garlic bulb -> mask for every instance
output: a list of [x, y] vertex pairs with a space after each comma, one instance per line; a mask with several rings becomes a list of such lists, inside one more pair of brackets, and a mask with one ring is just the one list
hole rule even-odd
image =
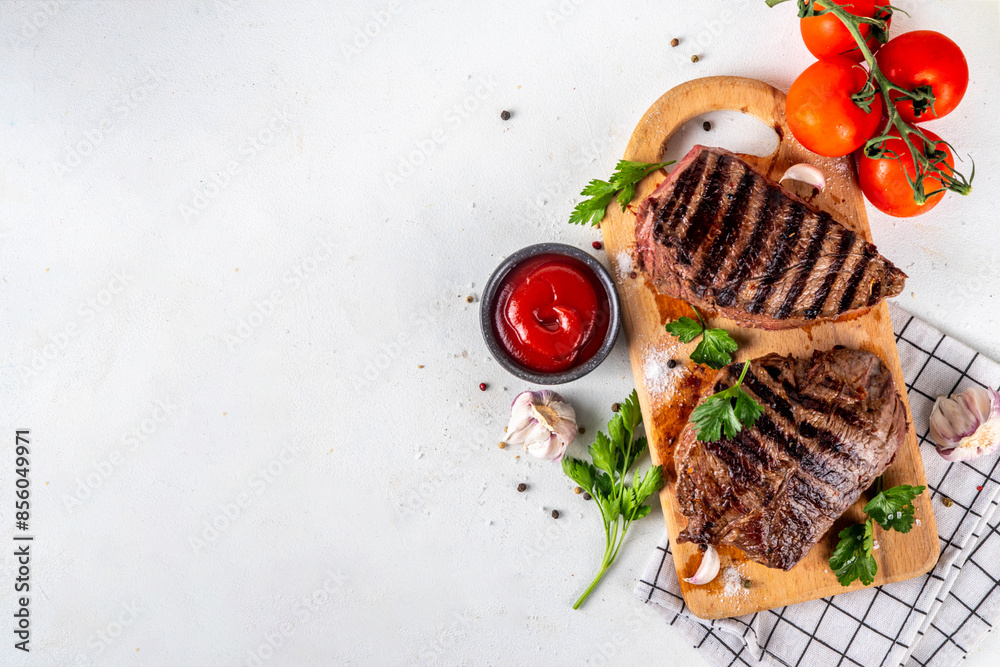
[[720, 568], [720, 559], [717, 551], [712, 545], [707, 545], [707, 548], [703, 555], [701, 563], [697, 571], [692, 577], [683, 579], [686, 582], [693, 585], [702, 585], [710, 582], [718, 575]]
[[524, 445], [528, 452], [538, 458], [557, 461], [561, 459], [568, 445], [575, 439], [577, 432], [575, 409], [557, 393], [547, 390], [537, 392], [525, 391], [518, 395], [513, 402], [506, 440], [509, 444]]
[[940, 397], [936, 400], [930, 418], [930, 433], [937, 446], [939, 454], [945, 459], [951, 461], [969, 460], [994, 451], [1000, 443], [1000, 395], [996, 390], [975, 386], [948, 398]]

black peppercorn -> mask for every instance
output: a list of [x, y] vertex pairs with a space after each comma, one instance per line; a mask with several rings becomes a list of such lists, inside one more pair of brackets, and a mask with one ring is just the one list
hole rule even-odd
[[517, 491], [519, 492], [523, 492], [527, 489], [527, 485], [524, 483], [519, 483], [517, 487]]
[[500, 115], [501, 119], [505, 121], [510, 119], [511, 115], [510, 111], [504, 110], [503, 110]]

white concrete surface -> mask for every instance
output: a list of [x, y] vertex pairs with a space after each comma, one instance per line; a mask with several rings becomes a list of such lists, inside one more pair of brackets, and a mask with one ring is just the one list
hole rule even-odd
[[[179, 3], [34, 1], [0, 3], [4, 71], [0, 78], [0, 260], [5, 358], [0, 506], [4, 535], [13, 535], [14, 428], [32, 430], [32, 651], [24, 656], [4, 629], [0, 663], [18, 665], [618, 664], [704, 664], [700, 658], [630, 592], [663, 527], [658, 509], [638, 525], [606, 582], [579, 613], [569, 607], [595, 570], [603, 544], [595, 508], [576, 497], [558, 468], [497, 449], [509, 402], [523, 386], [489, 358], [479, 334], [475, 296], [500, 258], [529, 243], [556, 239], [589, 248], [597, 233], [564, 222], [586, 180], [608, 176], [640, 114], [665, 89], [694, 77], [726, 73], [757, 77], [785, 89], [809, 62], [791, 4], [770, 10], [755, 0], [619, 3], [577, 0], [503, 3], [189, 0]], [[876, 243], [911, 276], [900, 304], [999, 358], [996, 89], [1000, 75], [997, 2], [905, 1], [893, 29], [939, 28], [963, 46], [972, 66], [972, 85], [959, 110], [933, 128], [977, 161], [976, 191], [968, 198], [953, 196], [919, 220], [893, 220], [870, 210]], [[633, 385], [622, 342], [594, 374], [563, 389], [591, 434]], [[3, 557], [0, 610], [14, 613], [12, 558]], [[993, 636], [967, 662], [983, 667], [1000, 645]], [[718, 121], [719, 138], [740, 139], [739, 125]]]

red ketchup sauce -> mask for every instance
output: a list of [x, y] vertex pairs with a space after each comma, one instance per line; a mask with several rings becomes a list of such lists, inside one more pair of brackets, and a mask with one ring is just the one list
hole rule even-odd
[[596, 354], [606, 337], [610, 320], [610, 302], [604, 287], [592, 269], [583, 262], [573, 257], [553, 253], [531, 257], [514, 267], [502, 280], [493, 306], [493, 326], [497, 339], [512, 359], [529, 370], [545, 373], [555, 373], [573, 368], [584, 363]]

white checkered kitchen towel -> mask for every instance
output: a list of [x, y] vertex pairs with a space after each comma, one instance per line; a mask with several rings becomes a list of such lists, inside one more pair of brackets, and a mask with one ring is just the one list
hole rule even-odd
[[715, 665], [820, 667], [825, 666], [894, 667], [898, 665], [947, 667], [956, 664], [988, 632], [1000, 614], [1000, 512], [996, 512], [1000, 489], [1000, 455], [986, 456], [970, 462], [948, 462], [938, 456], [928, 434], [928, 420], [935, 397], [955, 393], [975, 384], [1000, 388], [1000, 366], [890, 303], [890, 311], [932, 498], [942, 554], [932, 573], [911, 580], [729, 619], [703, 621], [690, 614], [684, 604], [665, 533], [635, 592], [645, 602], [654, 606]]

